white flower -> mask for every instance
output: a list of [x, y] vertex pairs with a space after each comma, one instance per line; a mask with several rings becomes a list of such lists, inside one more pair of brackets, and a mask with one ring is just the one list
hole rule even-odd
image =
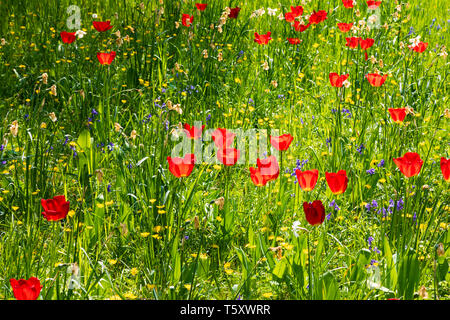
[[343, 83], [343, 85], [346, 87], [344, 88], [349, 88], [351, 84], [348, 80], [345, 80]]
[[268, 15], [271, 16], [275, 16], [277, 11], [279, 10], [277, 9], [275, 9], [267, 8], [268, 12]]
[[292, 225], [292, 230], [295, 237], [298, 237], [299, 235], [298, 233], [300, 230], [307, 231], [307, 229], [300, 227], [300, 221], [296, 220], [298, 221], [294, 221]]
[[284, 20], [285, 18], [283, 14], [284, 13], [280, 13], [277, 18], [280, 20]]
[[413, 47], [417, 46], [420, 42], [420, 40], [421, 36], [419, 35], [415, 38], [409, 39], [410, 44], [411, 42], [411, 47]]
[[86, 32], [82, 30], [77, 30], [75, 33], [75, 34], [79, 40], [80, 39], [83, 38], [84, 35], [86, 35]]
[[371, 24], [375, 24], [378, 19], [378, 16], [374, 14], [375, 15], [371, 15], [368, 19], [368, 22]]
[[92, 13], [92, 18], [95, 19], [99, 18], [98, 17], [98, 16], [95, 12], [93, 15]]

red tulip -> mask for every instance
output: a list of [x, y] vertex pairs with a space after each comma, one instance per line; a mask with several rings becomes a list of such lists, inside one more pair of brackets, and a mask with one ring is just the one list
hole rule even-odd
[[392, 119], [395, 123], [399, 123], [403, 122], [403, 121], [406, 116], [406, 108], [398, 108], [394, 109], [390, 108], [388, 110], [390, 114]]
[[105, 65], [110, 65], [114, 59], [116, 55], [116, 52], [114, 51], [109, 52], [111, 53], [97, 53], [97, 57], [100, 64]]
[[292, 136], [289, 134], [285, 134], [277, 137], [273, 136], [270, 137], [270, 139], [271, 145], [276, 149], [280, 151], [284, 151], [288, 149], [290, 145], [290, 144], [293, 140], [293, 136]]
[[265, 159], [257, 159], [257, 166], [260, 171], [261, 175], [264, 176], [267, 181], [270, 181], [275, 180], [278, 178], [280, 169], [276, 157], [272, 155], [272, 156], [269, 157]]
[[347, 44], [346, 42], [346, 46], [352, 49], [354, 49], [358, 47], [360, 39], [360, 37], [349, 37], [351, 38], [346, 38]]
[[368, 74], [367, 73], [366, 77], [368, 81], [371, 85], [375, 87], [379, 87], [383, 85], [383, 84], [387, 78], [387, 75], [382, 76], [378, 74], [372, 73]]
[[408, 47], [412, 50], [414, 50], [416, 52], [421, 53], [425, 51], [428, 45], [428, 43], [420, 42], [415, 46], [409, 45]]
[[345, 33], [349, 31], [350, 31], [353, 25], [353, 23], [338, 23], [337, 25], [340, 31], [344, 33]]
[[286, 12], [285, 15], [285, 20], [288, 22], [294, 22], [296, 17], [293, 12]]
[[235, 134], [226, 130], [227, 129], [221, 128], [217, 128], [212, 134], [212, 138], [217, 148], [221, 149], [230, 147], [233, 143], [234, 142]]
[[67, 215], [69, 211], [70, 206], [70, 202], [66, 201], [65, 196], [63, 195], [53, 197], [52, 199], [41, 199], [41, 204], [44, 210], [42, 214], [47, 221], [58, 221], [64, 219]]
[[191, 16], [188, 14], [183, 14], [182, 17], [182, 24], [187, 27], [190, 27], [193, 22], [194, 17], [193, 15]]
[[309, 20], [310, 23], [317, 24], [327, 19], [327, 11], [323, 10], [317, 11], [319, 12], [313, 11], [313, 12], [310, 17]]
[[336, 173], [332, 173], [326, 172], [325, 175], [326, 180], [329, 187], [332, 193], [336, 195], [341, 194], [345, 192], [348, 184], [348, 178], [345, 170], [340, 170]]
[[294, 27], [296, 31], [304, 32], [307, 28], [308, 29], [311, 24], [311, 22], [310, 22], [306, 25], [300, 24], [300, 21], [296, 20], [294, 23]]
[[374, 43], [374, 39], [368, 38], [366, 39], [360, 39], [359, 42], [360, 45], [362, 50], [366, 50], [370, 48]]
[[254, 42], [256, 42], [261, 45], [261, 44], [264, 45], [268, 43], [272, 38], [269, 36], [271, 36], [271, 32], [270, 31], [265, 34], [259, 35], [259, 34], [255, 32], [254, 35], [255, 37]]
[[240, 157], [240, 150], [233, 148], [224, 148], [226, 149], [219, 148], [217, 151], [217, 157], [220, 162], [225, 165], [229, 166], [233, 166], [237, 162]]
[[342, 0], [342, 2], [345, 8], [353, 8], [353, 0]]
[[206, 9], [207, 5], [208, 4], [204, 4], [196, 3], [195, 5], [198, 10], [200, 11], [204, 11]]
[[96, 30], [100, 32], [103, 32], [109, 30], [114, 27], [111, 25], [109, 20], [105, 22], [97, 21], [93, 21], [93, 25]]
[[303, 203], [303, 207], [305, 214], [306, 219], [308, 223], [314, 226], [322, 224], [325, 218], [325, 209], [321, 201], [320, 200], [316, 200], [311, 203], [305, 202]]
[[293, 45], [299, 44], [303, 41], [301, 39], [297, 38], [287, 38], [288, 42]]
[[175, 157], [173, 158], [169, 156], [168, 155], [167, 159], [169, 166], [169, 170], [175, 177], [179, 178], [184, 177], [188, 177], [191, 173], [195, 165], [195, 158], [194, 154], [187, 154], [183, 157], [185, 158]]
[[186, 134], [188, 138], [194, 139], [198, 139], [202, 137], [202, 132], [205, 127], [205, 125], [203, 125], [200, 127], [195, 127], [192, 125], [191, 127], [189, 124], [185, 123], [184, 126], [184, 131]]
[[260, 186], [265, 186], [269, 180], [266, 179], [266, 176], [262, 175], [260, 169], [260, 168], [249, 167], [250, 175], [252, 182], [256, 185], [254, 186], [262, 187]]
[[442, 157], [440, 161], [440, 165], [441, 169], [444, 179], [448, 182], [450, 182], [450, 159], [445, 159], [447, 158]]
[[422, 166], [423, 165], [423, 161], [418, 153], [408, 152], [406, 153], [405, 153], [403, 157], [395, 158], [393, 160], [394, 162], [400, 170], [406, 177], [410, 177], [415, 176], [419, 174]]
[[369, 9], [374, 10], [378, 8], [380, 6], [381, 2], [381, 1], [368, 0], [367, 2], [366, 0]]
[[18, 300], [36, 300], [39, 296], [42, 287], [39, 280], [35, 277], [32, 277], [27, 280], [23, 279], [18, 280], [14, 279], [10, 279], [10, 284], [12, 288], [14, 296]]
[[236, 7], [235, 8], [231, 8], [230, 11], [229, 15], [228, 16], [229, 18], [236, 19], [241, 9], [242, 8]]
[[345, 74], [340, 76], [336, 73], [330, 73], [329, 75], [329, 79], [332, 86], [335, 87], [342, 87], [344, 82], [346, 81], [349, 76], [349, 74], [345, 75]]
[[67, 44], [69, 44], [75, 41], [76, 39], [76, 33], [74, 32], [70, 32], [62, 31], [60, 34], [61, 37], [63, 42]]
[[298, 17], [302, 15], [303, 13], [303, 7], [301, 6], [297, 6], [295, 7], [291, 6], [291, 11], [295, 17]]
[[317, 182], [318, 178], [318, 170], [316, 169], [304, 171], [297, 169], [295, 172], [300, 186], [303, 191], [312, 191], [314, 188]]

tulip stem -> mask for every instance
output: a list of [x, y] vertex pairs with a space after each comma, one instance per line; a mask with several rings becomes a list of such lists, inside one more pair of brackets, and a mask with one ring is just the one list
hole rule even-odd
[[308, 279], [309, 283], [308, 287], [310, 300], [312, 300], [312, 279], [311, 264], [311, 260], [310, 241], [310, 237], [309, 233], [310, 233], [308, 230], [307, 234], [307, 238], [308, 254], [308, 264], [309, 274]]

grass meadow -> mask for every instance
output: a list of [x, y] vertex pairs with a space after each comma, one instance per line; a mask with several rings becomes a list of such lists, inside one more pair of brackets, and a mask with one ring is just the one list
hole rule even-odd
[[[42, 300], [106, 299], [337, 300], [448, 300], [450, 295], [449, 256], [449, 110], [448, 91], [449, 2], [437, 0], [381, 1], [303, 0], [207, 1], [205, 10], [197, 9], [195, 1], [0, 0], [0, 299], [11, 300], [25, 297]], [[212, 158], [197, 158], [209, 146], [215, 146], [210, 133], [219, 128], [250, 133], [264, 145], [255, 162], [238, 144], [212, 150]], [[188, 169], [167, 159], [186, 155], [173, 153], [185, 134], [184, 124], [205, 126], [199, 137], [189, 139], [188, 153], [196, 153], [196, 161]], [[218, 154], [231, 148], [240, 149], [240, 163], [224, 166]], [[301, 186], [299, 173], [315, 169], [318, 174], [311, 190]], [[284, 149], [269, 139], [287, 134], [292, 138]], [[264, 159], [271, 156], [272, 176], [261, 175]], [[344, 181], [330, 181], [327, 175], [344, 171]], [[354, 23], [347, 32], [340, 31], [339, 23]], [[392, 109], [399, 109], [400, 119], [394, 118]], [[241, 8], [234, 19], [231, 9]], [[30, 285], [31, 277], [40, 281]]]

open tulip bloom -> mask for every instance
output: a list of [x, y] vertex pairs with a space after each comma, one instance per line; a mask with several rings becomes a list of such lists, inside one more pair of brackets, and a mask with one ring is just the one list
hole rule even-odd
[[340, 31], [344, 33], [349, 32], [351, 29], [353, 25], [353, 23], [338, 23], [337, 25]]
[[108, 53], [97, 53], [97, 57], [100, 64], [105, 65], [110, 65], [113, 61], [116, 56], [116, 52], [114, 51], [112, 51]]
[[261, 174], [261, 169], [259, 168], [250, 167], [249, 169], [250, 173], [250, 177], [255, 186], [262, 187], [260, 186], [265, 186], [269, 180], [267, 177], [267, 176]]
[[406, 152], [403, 157], [396, 158], [392, 159], [402, 173], [407, 177], [411, 177], [415, 176], [419, 174], [422, 166], [423, 165], [423, 161], [418, 153], [410, 152]]
[[111, 26], [109, 19], [108, 21], [100, 22], [102, 21], [93, 21], [93, 27], [99, 32], [104, 32], [109, 30], [113, 28], [112, 24]]
[[448, 182], [450, 182], [450, 159], [447, 159], [443, 157], [440, 160], [440, 165], [441, 171], [445, 180]]
[[236, 7], [235, 8], [231, 8], [228, 17], [232, 19], [237, 19], [239, 13], [241, 9], [242, 8]]
[[240, 157], [240, 150], [233, 148], [224, 148], [226, 149], [219, 148], [217, 151], [217, 157], [219, 161], [223, 164], [227, 166], [232, 166], [236, 164]]
[[202, 137], [202, 133], [205, 127], [205, 125], [203, 125], [200, 127], [194, 127], [194, 125], [192, 125], [192, 126], [187, 123], [185, 123], [184, 126], [184, 131], [189, 139], [199, 139]]
[[316, 169], [304, 171], [297, 169], [295, 172], [300, 186], [303, 191], [312, 191], [317, 183], [319, 171]]
[[256, 42], [261, 45], [266, 45], [272, 39], [271, 37], [271, 33], [270, 31], [265, 34], [261, 34], [261, 35], [256, 32], [254, 34], [254, 38], [255, 36], [254, 42]]
[[229, 131], [224, 128], [217, 128], [212, 134], [212, 139], [218, 149], [226, 148], [230, 147], [233, 143], [236, 135], [233, 133]]
[[378, 87], [382, 86], [386, 79], [387, 79], [387, 75], [382, 76], [378, 74], [374, 73], [370, 73], [366, 75], [366, 77], [371, 86]]
[[396, 123], [402, 123], [406, 116], [406, 108], [400, 108], [392, 109], [394, 108], [389, 108], [388, 110], [391, 116], [392, 120]]
[[344, 83], [348, 78], [349, 76], [349, 74], [339, 75], [336, 73], [330, 73], [329, 75], [329, 79], [332, 86], [335, 87], [342, 87]]
[[279, 175], [280, 169], [278, 162], [275, 156], [271, 156], [265, 159], [257, 159], [257, 166], [260, 170], [261, 174], [266, 177], [268, 181], [275, 180], [277, 179]]
[[289, 134], [283, 134], [283, 135], [276, 137], [277, 136], [272, 136], [270, 137], [270, 141], [272, 146], [279, 151], [284, 151], [288, 149], [290, 145], [293, 140], [293, 136]]
[[183, 14], [182, 17], [182, 24], [187, 27], [190, 27], [192, 25], [194, 17], [193, 15], [191, 16], [188, 14]]
[[62, 31], [60, 34], [62, 41], [67, 44], [73, 43], [76, 39], [76, 32], [70, 32]]
[[277, 160], [273, 155], [265, 159], [257, 159], [257, 168], [251, 167], [249, 169], [252, 182], [257, 186], [264, 186], [267, 182], [278, 179], [280, 169]]
[[348, 179], [347, 175], [346, 170], [340, 170], [336, 173], [332, 173], [326, 172], [325, 175], [326, 180], [329, 187], [333, 194], [337, 195], [345, 192], [347, 188], [348, 183]]
[[44, 211], [43, 210], [42, 214], [47, 221], [58, 221], [64, 219], [67, 215], [69, 211], [70, 206], [70, 202], [66, 201], [65, 196], [63, 195], [53, 197], [52, 199], [41, 199], [41, 205]]
[[185, 158], [175, 157], [173, 158], [169, 156], [168, 155], [167, 159], [169, 166], [169, 170], [174, 176], [178, 178], [187, 177], [190, 175], [195, 165], [195, 158], [194, 154], [187, 154], [183, 157]]
[[208, 4], [204, 4], [196, 3], [195, 5], [198, 10], [200, 11], [204, 11], [206, 9], [207, 5]]
[[10, 284], [12, 288], [14, 296], [17, 300], [35, 300], [39, 297], [42, 287], [39, 280], [35, 277], [32, 277], [27, 280], [23, 279], [18, 280], [14, 279], [10, 279]]
[[412, 50], [416, 52], [421, 53], [425, 51], [428, 45], [428, 43], [420, 42], [418, 44], [414, 46], [415, 45], [409, 45], [408, 47]]

